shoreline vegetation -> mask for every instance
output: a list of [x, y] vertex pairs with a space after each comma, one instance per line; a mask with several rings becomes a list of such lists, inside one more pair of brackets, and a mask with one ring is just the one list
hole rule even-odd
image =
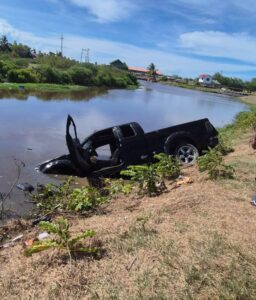
[[221, 95], [234, 97], [241, 101], [241, 102], [252, 105], [256, 105], [256, 93], [254, 92], [248, 93], [242, 94], [244, 93], [234, 92], [224, 92], [219, 88], [214, 88], [199, 86], [195, 85], [191, 85], [182, 83], [178, 83], [162, 81], [158, 81], [158, 83], [165, 85], [173, 86], [176, 87], [199, 91], [209, 93], [219, 94]]
[[[70, 92], [85, 92], [91, 90], [89, 89], [94, 89], [98, 88], [103, 89], [108, 89], [115, 88], [117, 87], [112, 87], [101, 85], [103, 86], [84, 86], [80, 85], [64, 84], [41, 83], [12, 83], [7, 82], [3, 83], [0, 83], [0, 93], [1, 91], [28, 92], [34, 92], [38, 91], [43, 92], [63, 92], [61, 93]], [[134, 84], [135, 85], [127, 85], [126, 89], [135, 89], [139, 86]]]
[[236, 97], [242, 97], [249, 96], [251, 95], [247, 92], [245, 93], [241, 92], [237, 92], [229, 90], [221, 90], [221, 88], [210, 87], [206, 87], [194, 84], [190, 84], [174, 82], [170, 82], [162, 81], [160, 79], [159, 83], [166, 85], [182, 88], [204, 92], [217, 94]]
[[[26, 88], [56, 90], [78, 90], [75, 86], [88, 87], [124, 88], [134, 87], [138, 85], [137, 78], [128, 72], [128, 68], [125, 63], [120, 67], [116, 67], [113, 61], [108, 65], [78, 61], [64, 56], [60, 53], [45, 53], [32, 49], [27, 45], [8, 42], [6, 35], [0, 38], [0, 82], [1, 83], [0, 89], [13, 89]], [[17, 83], [17, 85], [12, 85], [12, 83]]]

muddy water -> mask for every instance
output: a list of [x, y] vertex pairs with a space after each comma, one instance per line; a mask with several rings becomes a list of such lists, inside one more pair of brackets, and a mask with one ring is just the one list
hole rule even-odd
[[[25, 163], [19, 182], [28, 182], [32, 184], [49, 182], [50, 180], [58, 181], [59, 177], [51, 177], [38, 173], [35, 169], [36, 165], [44, 160], [58, 156], [67, 152], [64, 138], [66, 117], [70, 113], [76, 121], [78, 132], [78, 136], [82, 139], [95, 130], [125, 122], [137, 121], [148, 131], [202, 118], [208, 117], [213, 124], [219, 127], [231, 122], [235, 115], [247, 107], [229, 97], [193, 91], [151, 83], [144, 83], [138, 90], [114, 90], [106, 91], [93, 89], [83, 93], [79, 92], [66, 94], [56, 93], [40, 93], [27, 95], [26, 91], [15, 94], [8, 91], [0, 94], [0, 192], [7, 192], [15, 179], [17, 171], [13, 159], [19, 159]], [[15, 188], [7, 202], [7, 206], [20, 213], [26, 212], [31, 205], [24, 201], [24, 193]]]

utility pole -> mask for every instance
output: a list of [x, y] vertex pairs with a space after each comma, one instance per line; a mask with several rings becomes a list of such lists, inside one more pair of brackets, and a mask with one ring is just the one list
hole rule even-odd
[[61, 56], [63, 56], [63, 42], [64, 38], [62, 33], [60, 40], [61, 40], [61, 50], [60, 53], [61, 51]]
[[84, 58], [84, 60], [87, 64], [88, 62], [89, 64], [89, 55], [90, 49], [88, 48], [86, 49], [82, 48], [81, 52], [81, 56], [80, 61], [82, 64]]

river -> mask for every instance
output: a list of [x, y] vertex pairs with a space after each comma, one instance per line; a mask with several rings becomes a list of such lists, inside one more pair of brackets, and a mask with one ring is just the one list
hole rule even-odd
[[[27, 182], [33, 185], [37, 183], [45, 183], [51, 180], [58, 180], [58, 177], [51, 177], [38, 173], [35, 169], [36, 165], [43, 161], [67, 153], [65, 142], [65, 124], [67, 115], [71, 113], [77, 125], [78, 135], [81, 139], [98, 129], [132, 121], [140, 122], [145, 131], [149, 131], [185, 122], [207, 117], [216, 127], [220, 127], [231, 122], [237, 113], [246, 109], [245, 105], [230, 97], [157, 84], [144, 82], [137, 90], [112, 90], [106, 91], [93, 89], [83, 93], [79, 92], [69, 94], [47, 93], [35, 95], [28, 95], [21, 91], [17, 95], [7, 92], [0, 92], [0, 192], [7, 193], [16, 177], [17, 172], [14, 159], [22, 160], [25, 164], [19, 182]], [[28, 210], [29, 204], [25, 202], [23, 192], [15, 188], [7, 202], [6, 206], [22, 214]]]

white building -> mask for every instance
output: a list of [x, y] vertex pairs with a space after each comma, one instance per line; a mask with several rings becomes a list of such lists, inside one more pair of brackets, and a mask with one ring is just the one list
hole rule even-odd
[[199, 75], [199, 77], [198, 82], [202, 85], [209, 86], [213, 86], [214, 84], [212, 76], [207, 74], [203, 74]]

